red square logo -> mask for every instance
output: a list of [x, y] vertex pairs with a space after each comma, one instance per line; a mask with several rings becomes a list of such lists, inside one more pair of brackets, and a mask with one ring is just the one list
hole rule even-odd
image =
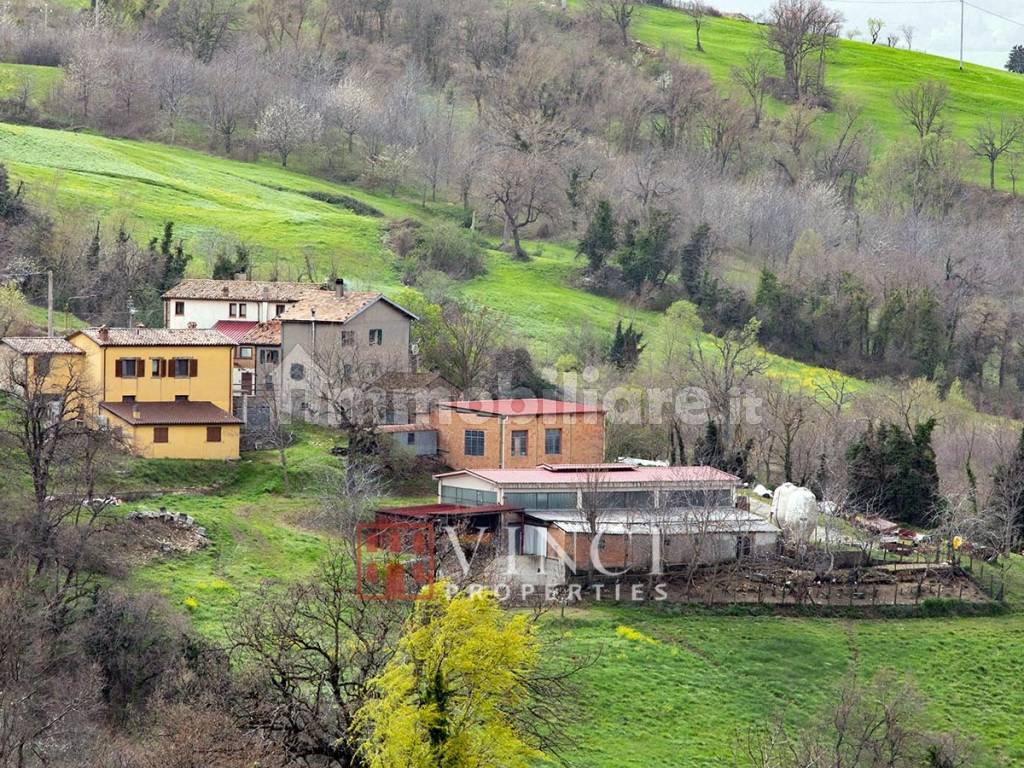
[[425, 588], [433, 585], [435, 569], [435, 539], [433, 526], [425, 523], [397, 523], [360, 523], [357, 529], [356, 578], [357, 596], [367, 600], [411, 600], [424, 599], [430, 596], [430, 590]]

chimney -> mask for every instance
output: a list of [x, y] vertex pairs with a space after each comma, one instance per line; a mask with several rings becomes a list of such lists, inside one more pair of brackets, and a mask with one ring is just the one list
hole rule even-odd
[[136, 420], [141, 419], [141, 410], [137, 404], [132, 404], [132, 418]]
[[345, 293], [345, 282], [343, 278], [336, 278], [334, 282], [336, 295], [340, 298], [344, 297]]
[[145, 328], [145, 325], [143, 323], [139, 323], [135, 326], [134, 331], [135, 335], [140, 335], [141, 329]]
[[223, 285], [221, 291], [223, 296], [227, 297], [229, 293], [229, 289], [227, 285]]
[[105, 342], [109, 341], [109, 330], [107, 325], [101, 325], [98, 330], [98, 334], [100, 341]]

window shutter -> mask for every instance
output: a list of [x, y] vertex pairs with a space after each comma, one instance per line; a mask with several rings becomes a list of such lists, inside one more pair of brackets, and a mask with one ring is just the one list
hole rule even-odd
[[136, 373], [137, 377], [141, 378], [145, 376], [145, 360], [142, 358], [137, 358], [135, 361]]
[[167, 360], [162, 358], [161, 357], [159, 364], [160, 377], [167, 377]]
[[123, 373], [122, 372], [122, 359], [116, 359], [115, 364], [114, 373], [115, 377], [122, 377]]
[[189, 359], [189, 377], [196, 377], [198, 369], [198, 361], [195, 359]]

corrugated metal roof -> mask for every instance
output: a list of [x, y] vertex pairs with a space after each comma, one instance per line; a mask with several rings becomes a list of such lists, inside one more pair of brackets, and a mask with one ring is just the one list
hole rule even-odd
[[[597, 530], [609, 534], [649, 534], [654, 526], [663, 534], [732, 533], [777, 533], [779, 529], [765, 519], [742, 510], [727, 508], [708, 510], [698, 507], [660, 510], [653, 513], [620, 511], [601, 513], [596, 523]], [[589, 534], [592, 527], [581, 510], [553, 510], [544, 512], [528, 512], [527, 517], [551, 524], [569, 533]]]
[[2, 342], [22, 354], [52, 354], [81, 355], [85, 352], [62, 337], [3, 337]]
[[471, 400], [441, 402], [437, 406], [492, 415], [509, 416], [525, 416], [592, 413], [603, 413], [604, 409], [596, 405], [541, 398], [516, 398], [512, 399]]
[[223, 334], [237, 344], [241, 342], [248, 332], [252, 330], [258, 323], [254, 321], [220, 320], [214, 324], [213, 329]]
[[626, 470], [603, 471], [599, 470], [563, 471], [540, 466], [532, 469], [484, 469], [462, 470], [436, 475], [437, 478], [453, 477], [464, 474], [474, 476], [501, 486], [508, 485], [531, 485], [541, 487], [545, 486], [564, 485], [601, 490], [642, 485], [670, 486], [674, 484], [687, 485], [699, 484], [738, 485], [740, 481], [738, 477], [709, 466], [631, 467]]
[[212, 425], [241, 424], [241, 420], [226, 412], [210, 402], [200, 401], [176, 402], [101, 402], [100, 407], [132, 425]]
[[[186, 329], [144, 328], [106, 328], [106, 338], [101, 338], [101, 328], [83, 329], [79, 332], [101, 346], [234, 346], [234, 342], [223, 334], [213, 329]], [[74, 333], [68, 338], [74, 338]]]

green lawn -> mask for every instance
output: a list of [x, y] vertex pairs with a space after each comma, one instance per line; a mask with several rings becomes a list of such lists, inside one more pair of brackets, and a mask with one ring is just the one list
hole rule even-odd
[[[1020, 653], [1024, 616], [967, 619], [878, 621], [674, 615], [644, 608], [608, 606], [568, 612], [565, 621], [553, 615], [545, 621], [545, 636], [553, 641], [550, 652], [561, 658], [596, 656], [596, 662], [582, 671], [576, 681], [580, 689], [565, 715], [583, 764], [596, 768], [700, 766], [710, 768], [733, 764], [733, 749], [750, 728], [759, 728], [777, 714], [798, 726], [817, 721], [845, 676], [852, 672], [865, 679], [886, 668], [909, 676], [926, 698], [925, 716], [929, 727], [978, 738], [980, 768], [1024, 763], [1024, 734], [1019, 727], [1019, 713], [1024, 710], [1024, 692], [1018, 683], [1024, 671], [1024, 657]], [[621, 625], [638, 631], [648, 639], [631, 639], [617, 631]]]
[[[962, 73], [957, 61], [927, 54], [840, 39], [829, 56], [827, 84], [839, 97], [851, 99], [863, 107], [865, 120], [875, 131], [874, 145], [877, 151], [899, 138], [915, 135], [893, 104], [893, 92], [928, 78], [945, 82], [951, 90], [946, 121], [954, 136], [965, 140], [973, 137], [973, 127], [985, 118], [1006, 115], [1018, 117], [1024, 104], [1024, 76], [968, 63]], [[760, 46], [764, 27], [754, 23], [725, 18], [707, 18], [700, 32], [704, 53], [696, 51], [692, 19], [681, 11], [651, 6], [636, 6], [630, 33], [639, 41], [680, 56], [686, 61], [706, 68], [721, 88], [729, 87], [732, 68], [740, 64], [747, 52]], [[972, 180], [987, 183], [987, 163], [977, 159]], [[830, 130], [835, 124], [834, 115], [827, 115], [822, 122]], [[1001, 188], [1009, 189], [1008, 179], [996, 179]], [[783, 106], [776, 103], [769, 108], [778, 115]]]
[[[103, 216], [106, 221], [124, 220], [138, 242], [150, 239], [169, 218], [192, 252], [203, 255], [190, 264], [192, 274], [209, 275], [215, 245], [226, 240], [246, 242], [254, 251], [258, 275], [267, 277], [275, 266], [281, 279], [298, 275], [307, 256], [322, 276], [334, 269], [358, 286], [390, 291], [400, 285], [390, 252], [381, 244], [388, 219], [451, 216], [449, 205], [422, 207], [419, 203], [314, 179], [266, 162], [257, 164], [237, 162], [181, 148], [30, 127], [0, 124], [0, 161], [7, 164], [14, 178], [26, 180], [31, 198], [45, 206]], [[579, 265], [572, 248], [550, 243], [528, 243], [535, 256], [529, 262], [517, 262], [497, 251], [488, 252], [488, 273], [466, 285], [467, 295], [503, 313], [508, 327], [546, 361], [563, 351], [564, 339], [583, 321], [610, 335], [619, 319], [637, 322], [652, 350], [657, 348], [663, 319], [657, 314], [571, 288], [566, 282]], [[806, 384], [822, 373], [821, 369], [773, 356], [773, 374], [797, 384]], [[366, 216], [303, 195], [312, 190], [350, 196], [379, 210], [383, 217]]]
[[11, 98], [20, 95], [20, 90], [24, 83], [28, 83], [30, 88], [30, 104], [37, 106], [47, 96], [61, 75], [61, 69], [54, 67], [40, 66], [5, 63], [0, 63], [0, 99]]

